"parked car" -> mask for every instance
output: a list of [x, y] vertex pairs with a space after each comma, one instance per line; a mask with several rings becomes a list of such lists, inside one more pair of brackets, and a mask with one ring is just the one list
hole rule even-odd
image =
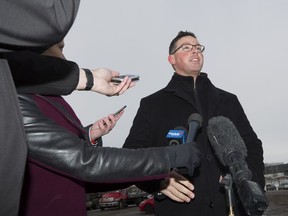
[[143, 200], [147, 198], [147, 193], [141, 190], [135, 186], [134, 185], [122, 190], [120, 190], [112, 191], [104, 193], [100, 199], [99, 200], [99, 205], [101, 210], [103, 210], [106, 208], [113, 207], [117, 207], [120, 209], [128, 206], [129, 205], [136, 205], [138, 206]]
[[86, 193], [86, 208], [87, 210], [98, 209], [100, 208], [99, 199], [102, 197], [103, 193], [104, 192], [101, 192], [97, 193]]
[[284, 182], [286, 183], [282, 183], [278, 186], [278, 190], [288, 190], [288, 182]]
[[276, 186], [273, 184], [266, 184], [266, 191], [271, 191], [276, 190]]
[[127, 197], [126, 203], [127, 205], [131, 205], [136, 204], [138, 206], [143, 200], [147, 199], [147, 195], [149, 194], [141, 190], [135, 186], [131, 186], [126, 189], [126, 191], [128, 196]]
[[114, 191], [108, 192], [103, 194], [99, 201], [100, 208], [102, 211], [106, 208], [114, 207], [118, 207], [120, 209], [125, 207], [126, 205], [127, 207], [126, 201], [128, 196], [125, 190], [116, 190], [118, 191]]
[[155, 213], [154, 198], [153, 196], [149, 196], [149, 198], [141, 202], [138, 207], [139, 207], [140, 212], [145, 212], [145, 214], [153, 214]]

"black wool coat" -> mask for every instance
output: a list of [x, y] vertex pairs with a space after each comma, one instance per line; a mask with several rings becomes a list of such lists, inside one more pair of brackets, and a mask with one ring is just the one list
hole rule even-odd
[[[194, 81], [192, 77], [187, 77], [181, 76], [175, 73], [166, 87], [153, 94], [142, 99], [128, 136], [123, 147], [128, 148], [143, 148], [169, 145], [169, 141], [166, 137], [168, 131], [180, 126], [185, 126], [188, 130], [188, 118], [193, 113], [199, 113], [203, 119], [203, 124], [196, 136], [197, 147], [202, 153], [201, 163], [200, 167], [196, 168], [193, 178], [186, 176], [195, 185], [195, 199], [188, 203], [181, 203], [175, 202], [168, 198], [160, 199], [162, 200], [155, 199], [155, 205], [156, 215], [167, 216], [189, 216], [193, 215], [202, 216], [214, 216], [227, 215], [228, 211], [226, 204], [225, 191], [223, 187], [219, 183], [220, 175], [224, 176], [229, 171], [219, 161], [210, 145], [207, 134], [207, 130], [208, 120], [215, 116], [224, 116], [230, 119], [236, 127], [244, 141], [247, 148], [248, 154], [246, 161], [253, 174], [252, 180], [257, 182], [264, 188], [264, 169], [262, 144], [253, 130], [236, 95], [230, 93], [215, 87], [208, 78], [206, 73], [201, 73], [197, 78], [194, 87]], [[149, 192], [155, 192], [159, 191], [159, 182], [140, 183], [138, 186]], [[236, 200], [235, 215], [245, 215], [240, 202]]]

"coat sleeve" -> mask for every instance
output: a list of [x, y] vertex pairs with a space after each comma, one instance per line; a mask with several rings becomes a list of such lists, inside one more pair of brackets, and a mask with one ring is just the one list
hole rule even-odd
[[14, 82], [18, 92], [25, 93], [30, 93], [50, 95], [67, 95], [73, 92], [78, 84], [79, 76], [79, 68], [77, 64], [73, 62], [58, 58], [49, 56], [45, 56], [29, 51], [17, 51], [13, 52], [8, 52], [0, 53], [0, 58], [7, 59], [13, 78]]
[[30, 95], [20, 95], [18, 97], [23, 118], [24, 126], [28, 142], [28, 156], [30, 160], [48, 169], [54, 170], [56, 172], [88, 182], [101, 183], [122, 183], [142, 181], [156, 179], [160, 179], [167, 176], [171, 167], [169, 152], [168, 148], [138, 149], [126, 149], [103, 147], [96, 148], [92, 146], [86, 141], [71, 133], [43, 115]]
[[259, 184], [263, 189], [265, 185], [264, 170], [264, 163], [262, 143], [260, 139], [258, 138], [251, 125], [238, 99], [236, 97], [236, 104], [237, 104], [235, 112], [233, 112], [237, 114], [236, 118], [236, 122], [234, 122], [235, 125], [240, 134], [243, 139], [247, 149], [247, 156], [246, 161], [249, 168], [252, 172], [252, 180], [259, 183]]
[[[151, 110], [146, 106], [145, 99], [141, 99], [140, 105], [136, 115], [133, 121], [133, 124], [130, 130], [129, 134], [124, 143], [123, 148], [136, 149], [153, 147], [151, 146], [156, 145], [151, 141], [155, 139], [152, 137], [154, 133], [151, 132], [152, 125], [153, 125], [150, 119], [155, 119], [149, 115], [151, 114], [146, 110]], [[153, 193], [159, 191], [160, 191], [160, 184], [161, 180], [151, 180], [153, 181], [145, 182], [140, 182], [136, 184], [137, 187], [149, 193]]]
[[153, 116], [151, 116], [150, 107], [147, 107], [147, 102], [146, 104], [145, 99], [141, 99], [139, 108], [136, 115], [135, 116], [132, 126], [123, 146], [125, 148], [130, 148], [134, 149], [141, 148], [145, 148], [152, 147], [156, 145], [156, 143], [151, 143], [153, 142], [151, 141], [156, 139], [153, 137], [155, 133], [154, 134], [151, 130], [153, 127], [154, 129], [153, 124], [151, 121], [152, 118], [154, 120]]

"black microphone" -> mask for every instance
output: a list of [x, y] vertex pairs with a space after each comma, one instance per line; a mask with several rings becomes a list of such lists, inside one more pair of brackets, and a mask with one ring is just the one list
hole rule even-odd
[[194, 113], [190, 115], [188, 119], [189, 130], [186, 142], [188, 143], [193, 142], [197, 133], [198, 129], [200, 129], [202, 126], [202, 119], [201, 115], [197, 113]]
[[212, 146], [216, 154], [220, 161], [224, 166], [228, 166], [234, 182], [236, 185], [238, 194], [244, 208], [248, 215], [262, 215], [265, 210], [268, 206], [268, 201], [264, 193], [264, 192], [256, 182], [251, 181], [252, 174], [247, 165], [245, 158], [247, 155], [247, 150], [245, 144], [238, 131], [232, 122], [228, 118], [221, 116], [217, 116], [219, 117], [214, 117], [208, 121], [208, 126], [207, 130], [209, 139]]
[[[196, 135], [199, 128], [201, 128], [202, 124], [202, 119], [201, 115], [197, 113], [194, 113], [189, 116], [188, 121], [189, 129], [187, 137], [185, 144], [191, 143], [190, 144], [194, 141]], [[178, 173], [183, 175], [188, 173], [188, 169], [186, 168], [178, 168], [177, 171]], [[192, 176], [193, 174], [190, 170], [190, 175]]]
[[181, 126], [179, 126], [172, 130], [169, 130], [168, 135], [167, 133], [166, 137], [169, 141], [169, 145], [172, 146], [170, 145], [175, 145], [184, 144], [186, 142], [187, 130], [187, 129]]

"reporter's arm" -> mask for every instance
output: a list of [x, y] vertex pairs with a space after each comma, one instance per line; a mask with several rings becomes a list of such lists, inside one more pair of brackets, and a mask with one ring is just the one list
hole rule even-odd
[[13, 77], [14, 82], [18, 92], [25, 93], [31, 93], [51, 95], [68, 95], [74, 91], [79, 81], [79, 68], [77, 64], [73, 62], [54, 57], [46, 56], [41, 55], [34, 52], [28, 51], [20, 51], [16, 52], [10, 52], [0, 53], [0, 58], [7, 60]]
[[39, 109], [31, 95], [18, 95], [19, 103], [23, 118], [24, 126], [28, 142], [28, 152], [29, 160], [63, 174], [89, 182], [103, 183], [107, 182], [112, 183], [136, 182], [157, 179], [161, 179], [167, 176], [171, 168], [176, 167], [185, 167], [192, 169], [199, 164], [199, 157], [198, 152], [189, 145], [184, 145], [172, 147], [168, 147], [144, 149], [126, 149], [102, 147], [95, 148], [86, 141], [73, 134], [46, 117]]
[[[5, 52], [0, 53], [0, 58], [7, 60], [18, 92], [23, 93], [32, 93], [48, 95], [66, 95], [70, 94], [75, 90], [84, 90], [86, 87], [87, 79], [85, 71], [74, 62], [55, 57], [41, 55], [37, 53], [29, 51], [19, 51], [17, 52]], [[125, 78], [119, 85], [114, 85], [111, 81], [112, 77], [119, 75], [119, 72], [104, 68], [91, 70], [93, 77], [93, 85], [91, 91], [110, 96], [122, 94], [129, 88], [135, 85], [129, 78]]]

